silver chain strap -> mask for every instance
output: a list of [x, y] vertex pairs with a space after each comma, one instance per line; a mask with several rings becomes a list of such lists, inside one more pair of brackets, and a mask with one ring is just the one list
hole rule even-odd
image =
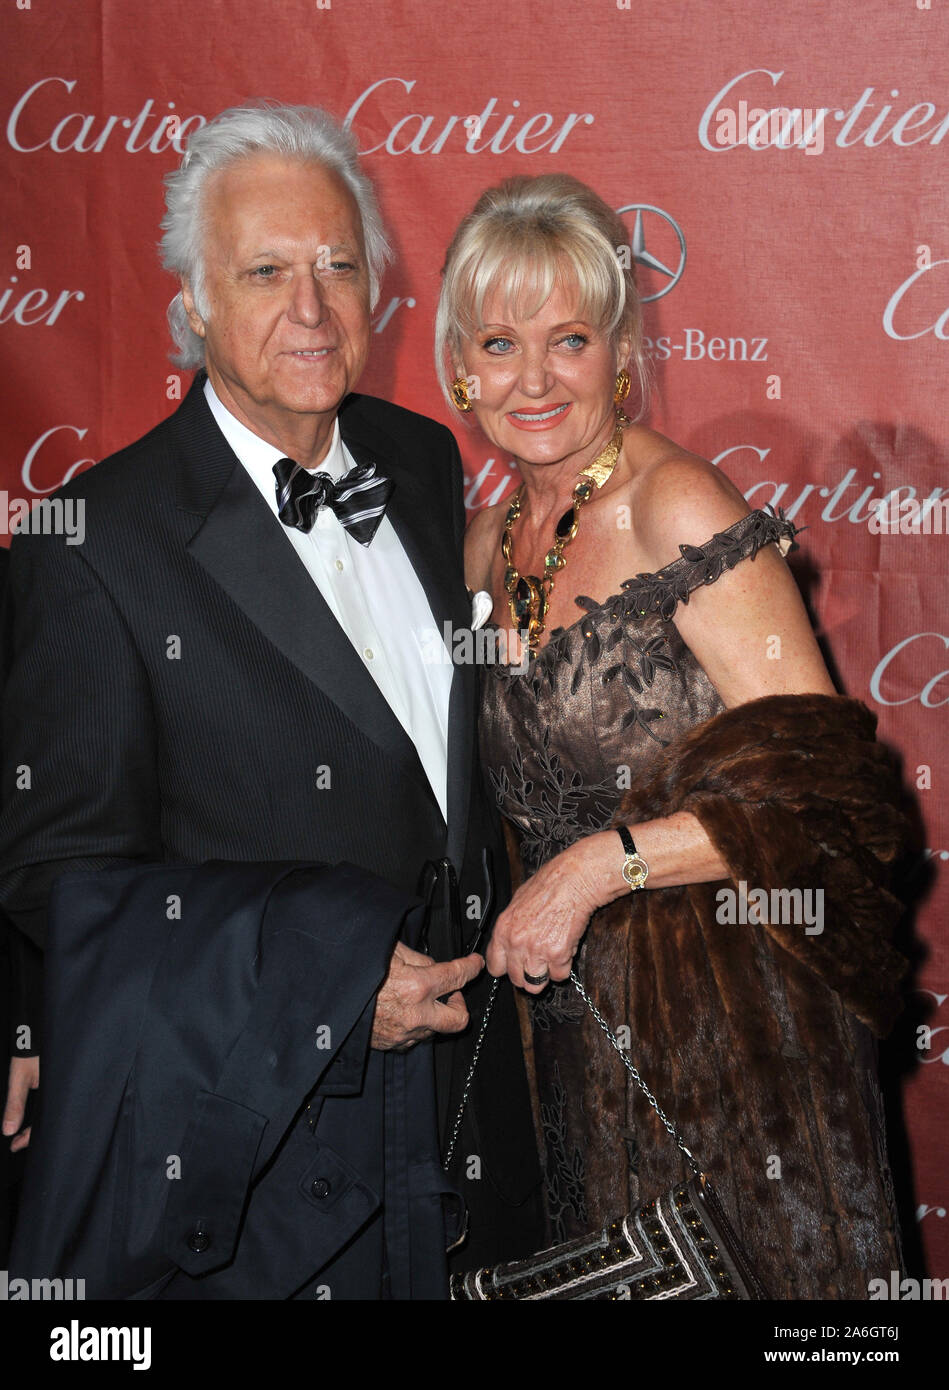
[[[694, 1175], [701, 1178], [702, 1171], [674, 1125], [668, 1118], [647, 1086], [581, 983], [575, 971], [571, 971], [569, 978], [585, 1003], [625, 1067], [686, 1159]], [[492, 986], [453, 1128], [443, 1168], [447, 1172], [451, 1163], [470, 1089], [500, 981], [500, 977], [496, 977]]]
[[581, 983], [575, 971], [571, 971], [570, 979], [589, 1009], [615, 1051], [666, 1129], [686, 1158], [695, 1176], [700, 1178], [702, 1171], [672, 1122], [668, 1118], [645, 1083]]
[[477, 1041], [450, 1139], [446, 1158], [443, 1163], [443, 1169], [447, 1172], [450, 1166], [468, 1099], [472, 1080], [476, 1069], [501, 977], [495, 977], [486, 1007]]

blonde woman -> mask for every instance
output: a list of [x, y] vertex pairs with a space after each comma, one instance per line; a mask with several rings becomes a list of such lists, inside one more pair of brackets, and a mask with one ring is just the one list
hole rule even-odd
[[580, 1235], [682, 1179], [681, 1154], [622, 1070], [567, 978], [575, 968], [612, 1026], [627, 1028], [632, 1058], [714, 1182], [773, 1298], [867, 1298], [867, 1280], [900, 1264], [880, 1116], [873, 1039], [893, 1022], [903, 961], [888, 944], [899, 906], [886, 889], [886, 869], [902, 839], [897, 783], [866, 708], [835, 693], [785, 559], [796, 530], [781, 514], [751, 510], [721, 471], [642, 424], [649, 398], [641, 315], [622, 221], [594, 192], [567, 174], [514, 179], [483, 194], [448, 247], [437, 319], [436, 353], [446, 395], [518, 467], [514, 498], [475, 515], [465, 547], [468, 585], [493, 595], [495, 625], [521, 633], [525, 661], [486, 666], [482, 674], [481, 749], [501, 810], [514, 829], [523, 882], [495, 928], [486, 963], [529, 996], [551, 1241]]

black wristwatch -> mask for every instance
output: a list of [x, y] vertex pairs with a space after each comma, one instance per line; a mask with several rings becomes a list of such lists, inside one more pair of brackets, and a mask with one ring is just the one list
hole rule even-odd
[[626, 857], [622, 866], [622, 872], [624, 879], [632, 891], [642, 888], [645, 884], [649, 873], [649, 868], [646, 862], [637, 851], [629, 829], [625, 826], [619, 826], [617, 830], [623, 845]]

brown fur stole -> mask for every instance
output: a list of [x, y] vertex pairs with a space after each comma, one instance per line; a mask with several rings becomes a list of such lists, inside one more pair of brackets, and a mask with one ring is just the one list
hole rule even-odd
[[[615, 822], [631, 824], [683, 810], [695, 813], [729, 868], [730, 881], [645, 890], [620, 899], [594, 914], [578, 960], [587, 986], [612, 1027], [629, 1024], [632, 1059], [716, 1186], [772, 1297], [867, 1298], [867, 1279], [900, 1266], [869, 1029], [883, 1036], [899, 1010], [898, 984], [906, 964], [888, 943], [902, 907], [886, 888], [887, 874], [903, 843], [906, 824], [897, 809], [898, 780], [891, 758], [874, 739], [875, 718], [860, 702], [835, 695], [770, 696], [720, 713], [662, 752], [646, 780], [627, 794]], [[677, 1150], [593, 1023], [585, 1021], [580, 1061], [565, 1059], [564, 1085], [581, 1088], [587, 1120], [586, 1183], [590, 1228], [678, 1181], [685, 1171]], [[717, 891], [744, 881], [749, 889], [809, 889], [823, 892], [823, 932], [807, 935], [803, 925], [719, 922]], [[619, 1159], [618, 1134], [632, 1147], [633, 1163]]]

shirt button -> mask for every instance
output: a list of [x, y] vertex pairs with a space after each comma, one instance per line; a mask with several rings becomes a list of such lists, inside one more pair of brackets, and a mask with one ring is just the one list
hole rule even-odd
[[368, 647], [364, 649], [364, 656], [367, 661], [371, 661], [373, 658], [373, 652], [371, 648]]
[[343, 561], [337, 557], [335, 564], [337, 571], [343, 571], [344, 567]]
[[329, 1195], [331, 1188], [329, 1181], [324, 1178], [317, 1178], [311, 1182], [311, 1192], [313, 1196], [318, 1199], [324, 1199]]

